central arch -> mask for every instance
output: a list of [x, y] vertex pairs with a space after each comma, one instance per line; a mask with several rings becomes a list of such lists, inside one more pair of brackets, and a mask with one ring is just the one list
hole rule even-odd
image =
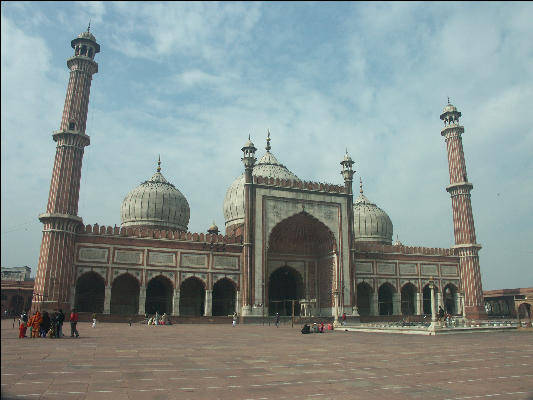
[[279, 268], [272, 273], [269, 280], [269, 311], [270, 315], [274, 315], [276, 312], [283, 316], [292, 315], [292, 300], [296, 300], [294, 303], [294, 314], [299, 316], [300, 308], [298, 300], [303, 298], [303, 283], [301, 275], [294, 269], [288, 266], [284, 266]]
[[[327, 226], [309, 213], [303, 211], [283, 220], [273, 228], [268, 238], [267, 259], [267, 274], [265, 278], [267, 286], [266, 301], [271, 315], [277, 312], [283, 315], [292, 315], [292, 303], [286, 300], [298, 300], [303, 299], [312, 300], [312, 313], [320, 313], [322, 309], [326, 315], [331, 315], [333, 303], [334, 282], [333, 278], [336, 259], [335, 257], [337, 248], [335, 237]], [[295, 302], [295, 314], [299, 314], [300, 310], [299, 303]], [[283, 276], [290, 280], [284, 283]], [[280, 305], [283, 299], [287, 305]], [[287, 256], [291, 261], [287, 263]]]
[[180, 290], [180, 315], [187, 316], [204, 316], [205, 292], [204, 283], [199, 279], [195, 277], [190, 277], [182, 282]]
[[172, 304], [173, 286], [170, 280], [163, 276], [157, 276], [149, 281], [146, 290], [145, 312], [150, 315], [155, 313], [164, 314], [162, 313], [171, 314], [172, 312]]

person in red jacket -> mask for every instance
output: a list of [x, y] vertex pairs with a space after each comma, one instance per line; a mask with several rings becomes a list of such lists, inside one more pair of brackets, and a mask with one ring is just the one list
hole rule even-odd
[[75, 335], [77, 339], [79, 337], [79, 333], [77, 330], [78, 314], [75, 309], [72, 309], [72, 311], [70, 315], [71, 335], [71, 337], [75, 337], [73, 336]]

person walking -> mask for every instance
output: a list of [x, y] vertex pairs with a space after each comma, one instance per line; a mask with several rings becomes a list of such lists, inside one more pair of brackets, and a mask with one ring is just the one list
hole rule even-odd
[[275, 323], [276, 327], [279, 327], [280, 320], [280, 316], [278, 312], [277, 311], [275, 318]]
[[93, 313], [92, 318], [92, 328], [95, 328], [96, 326], [96, 313]]
[[237, 315], [236, 310], [233, 314], [232, 328], [233, 327], [235, 327], [237, 323]]
[[346, 324], [346, 315], [345, 311], [342, 315], [342, 325], [345, 326]]
[[77, 329], [78, 318], [79, 318], [78, 314], [76, 310], [77, 309], [72, 309], [69, 320], [70, 320], [71, 332], [71, 337], [74, 337], [74, 334], [77, 339], [79, 337], [79, 333]]

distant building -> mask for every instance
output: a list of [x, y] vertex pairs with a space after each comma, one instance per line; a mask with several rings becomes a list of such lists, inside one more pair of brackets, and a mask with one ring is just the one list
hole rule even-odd
[[1, 280], [12, 281], [25, 281], [30, 280], [31, 269], [26, 266], [21, 267], [0, 267], [1, 273]]
[[26, 266], [21, 267], [1, 267], [1, 302], [2, 316], [20, 315], [22, 311], [26, 311], [31, 308], [33, 293], [34, 280], [30, 277], [31, 269]]
[[531, 288], [501, 289], [486, 291], [483, 292], [486, 311], [489, 317], [514, 318], [518, 318], [531, 321], [531, 314], [533, 302], [533, 287]]

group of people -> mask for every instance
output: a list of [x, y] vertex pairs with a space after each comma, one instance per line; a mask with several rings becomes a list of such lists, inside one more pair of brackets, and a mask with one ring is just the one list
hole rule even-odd
[[[29, 336], [31, 338], [43, 337], [56, 338], [60, 338], [64, 337], [63, 330], [63, 324], [65, 320], [65, 315], [61, 309], [58, 310], [49, 314], [46, 310], [41, 315], [40, 311], [36, 311], [30, 318], [25, 311], [19, 318], [19, 338], [25, 338], [28, 327], [30, 331]], [[74, 308], [70, 315], [71, 333], [71, 337], [79, 337], [79, 334], [77, 330], [78, 314]]]
[[319, 333], [323, 333], [327, 330], [333, 330], [333, 325], [328, 323], [327, 328], [324, 323], [325, 322], [321, 322], [319, 326], [317, 323], [313, 323], [313, 324], [312, 328], [309, 324], [304, 324], [304, 325], [301, 331], [302, 334]]
[[[154, 316], [149, 318], [146, 315], [147, 321], [147, 325], [170, 325], [172, 324], [170, 318], [169, 319], [166, 313], [165, 313], [161, 315], [157, 312]], [[130, 321], [130, 327], [131, 325], [131, 319]]]

